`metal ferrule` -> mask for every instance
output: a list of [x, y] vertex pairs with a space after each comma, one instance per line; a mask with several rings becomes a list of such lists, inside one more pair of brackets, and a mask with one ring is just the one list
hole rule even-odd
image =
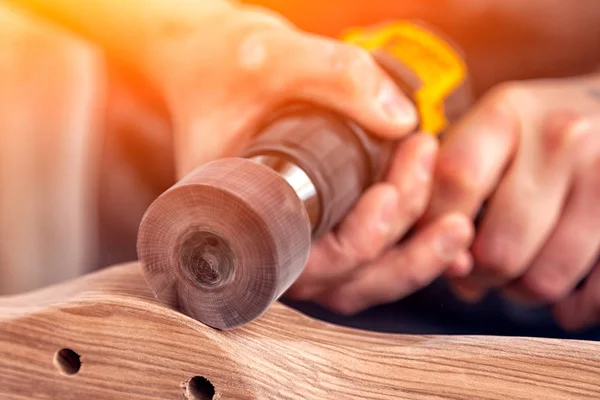
[[249, 159], [261, 164], [269, 167], [279, 173], [294, 190], [303, 203], [311, 224], [313, 231], [319, 222], [321, 215], [320, 202], [319, 195], [315, 186], [305, 171], [286, 158], [276, 155], [262, 155], [249, 158]]

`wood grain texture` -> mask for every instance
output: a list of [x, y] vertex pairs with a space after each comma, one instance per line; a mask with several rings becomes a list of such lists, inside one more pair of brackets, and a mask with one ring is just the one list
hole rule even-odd
[[301, 200], [281, 176], [270, 168], [242, 158], [227, 158], [205, 163], [157, 198], [144, 214], [138, 234], [138, 258], [142, 263], [146, 280], [156, 297], [167, 303], [176, 303], [185, 314], [212, 327], [223, 329], [234, 328], [257, 318], [285, 292], [298, 277], [307, 261], [311, 243], [310, 222]]
[[[113, 267], [71, 282], [25, 295], [0, 299], [0, 399], [130, 399], [184, 399], [186, 382], [196, 375], [209, 379], [215, 389], [214, 399], [543, 399], [591, 399], [600, 397], [600, 345], [593, 342], [494, 337], [392, 335], [353, 330], [316, 321], [276, 303], [260, 318], [236, 330], [220, 331], [208, 327], [156, 301], [145, 283], [138, 263]], [[55, 353], [65, 347], [80, 354], [81, 367], [75, 375], [62, 375], [54, 361]], [[195, 400], [212, 398], [197, 393], [186, 398]]]

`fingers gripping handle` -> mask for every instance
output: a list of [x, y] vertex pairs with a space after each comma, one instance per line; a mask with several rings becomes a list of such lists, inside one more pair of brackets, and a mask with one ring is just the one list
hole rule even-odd
[[[382, 178], [385, 173], [395, 144], [378, 138], [344, 117], [318, 107], [304, 104], [287, 107], [278, 112], [265, 126], [260, 134], [242, 155], [271, 165], [292, 164], [304, 172], [309, 185], [313, 188], [310, 200], [303, 202], [310, 216], [315, 240], [332, 229], [345, 216], [364, 190]], [[470, 100], [466, 70], [462, 58], [448, 42], [421, 25], [404, 22], [348, 33], [344, 40], [368, 49], [383, 68], [414, 103], [420, 114], [420, 130], [433, 134], [439, 134], [469, 106]]]
[[[157, 297], [171, 304], [177, 304], [184, 313], [210, 326], [220, 329], [231, 329], [256, 319], [283, 294], [301, 273], [308, 259], [311, 242], [337, 225], [365, 190], [385, 175], [395, 143], [380, 140], [347, 118], [315, 105], [299, 104], [282, 108], [266, 124], [241, 157], [218, 160], [201, 166], [156, 199], [142, 218], [138, 234], [138, 253], [147, 282]], [[444, 41], [418, 25], [403, 22], [349, 34], [345, 40], [367, 48], [413, 100], [420, 114], [420, 130], [439, 135], [465, 103], [465, 76], [461, 59]]]

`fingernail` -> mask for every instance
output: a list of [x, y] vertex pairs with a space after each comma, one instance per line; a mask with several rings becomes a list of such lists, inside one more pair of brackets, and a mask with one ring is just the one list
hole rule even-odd
[[462, 218], [457, 216], [451, 216], [445, 225], [446, 228], [439, 234], [435, 243], [436, 249], [440, 257], [448, 262], [452, 262], [464, 248], [466, 244], [466, 240], [468, 237], [468, 227], [466, 227]]
[[411, 126], [416, 124], [418, 118], [415, 106], [394, 84], [386, 80], [382, 85], [377, 96], [377, 101], [386, 118], [393, 120], [395, 124], [406, 126]]
[[457, 283], [456, 282], [453, 286], [455, 292], [462, 300], [470, 303], [474, 303], [480, 301], [485, 295], [485, 290], [474, 286]]

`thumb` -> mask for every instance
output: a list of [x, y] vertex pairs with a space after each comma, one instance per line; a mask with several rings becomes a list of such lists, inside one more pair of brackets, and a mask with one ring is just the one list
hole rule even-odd
[[357, 46], [326, 38], [289, 29], [285, 30], [263, 32], [246, 40], [269, 51], [263, 51], [263, 68], [269, 69], [260, 74], [267, 79], [266, 83], [276, 95], [277, 101], [287, 101], [302, 100], [328, 107], [353, 120], [380, 137], [391, 139], [397, 139], [415, 131], [418, 121], [417, 109], [412, 102], [399, 88], [377, 63], [369, 52]]

